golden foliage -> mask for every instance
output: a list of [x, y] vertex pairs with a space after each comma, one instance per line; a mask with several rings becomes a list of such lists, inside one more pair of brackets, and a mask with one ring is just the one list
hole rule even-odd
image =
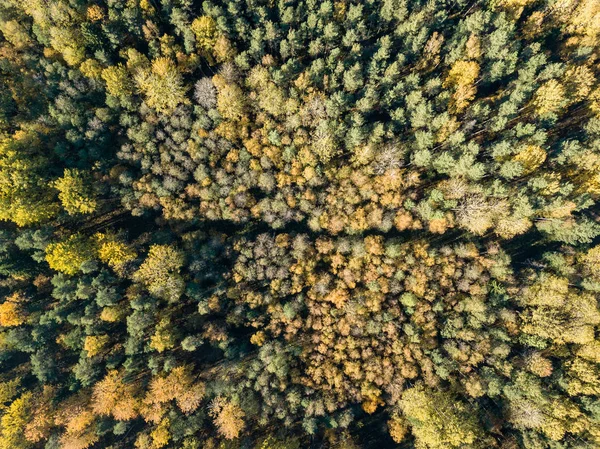
[[479, 64], [474, 61], [459, 60], [453, 64], [443, 84], [444, 87], [453, 87], [456, 89], [453, 95], [453, 104], [457, 112], [464, 110], [475, 97], [476, 91], [474, 84], [479, 76], [480, 70]]
[[209, 415], [214, 418], [213, 419], [219, 433], [227, 439], [234, 439], [238, 437], [245, 424], [243, 419], [245, 414], [239, 406], [228, 400], [220, 396], [216, 398], [211, 402]]
[[541, 377], [547, 377], [551, 375], [553, 371], [552, 361], [544, 357], [538, 352], [532, 352], [526, 356], [525, 361], [526, 368], [531, 372]]
[[580, 346], [577, 351], [577, 356], [595, 363], [600, 363], [600, 340], [594, 340]]
[[116, 370], [111, 370], [103, 379], [94, 385], [92, 396], [92, 407], [94, 412], [100, 415], [111, 415], [118, 420], [128, 420], [133, 419], [138, 416], [139, 402], [136, 396], [137, 389], [134, 384], [125, 382], [122, 375]]
[[597, 364], [578, 357], [576, 357], [566, 363], [566, 391], [571, 396], [576, 396], [581, 395], [594, 397], [600, 395], [600, 369]]
[[596, 79], [592, 70], [587, 65], [581, 65], [577, 66], [570, 66], [565, 73], [564, 78], [566, 83], [569, 88], [569, 91], [576, 101], [587, 99], [591, 92], [596, 82]]
[[600, 87], [598, 87], [591, 92], [589, 99], [589, 103], [590, 109], [597, 115], [595, 116], [600, 116]]
[[98, 233], [93, 237], [95, 237], [98, 250], [98, 256], [101, 261], [106, 263], [111, 267], [117, 269], [121, 267], [125, 264], [133, 260], [138, 256], [135, 250], [125, 243], [119, 240], [115, 235], [108, 233]]
[[153, 60], [150, 70], [142, 68], [134, 75], [134, 80], [139, 88], [145, 96], [145, 100], [148, 106], [162, 113], [170, 113], [180, 104], [188, 102], [185, 96], [187, 89], [183, 81], [182, 75], [172, 59], [165, 57], [160, 57]]
[[87, 9], [86, 13], [89, 20], [93, 22], [103, 20], [105, 16], [105, 14], [102, 8], [98, 5], [92, 5], [87, 8]]
[[105, 347], [108, 343], [110, 339], [108, 335], [99, 335], [95, 336], [89, 335], [85, 337], [84, 344], [84, 349], [87, 353], [88, 357], [93, 357], [99, 354]]
[[27, 391], [14, 401], [11, 404], [5, 411], [0, 420], [0, 447], [5, 448], [26, 448], [31, 446], [25, 438], [25, 429], [27, 424], [31, 418], [31, 409], [33, 398], [33, 393]]
[[535, 94], [533, 102], [537, 113], [542, 116], [559, 112], [567, 103], [565, 95], [565, 90], [562, 84], [555, 79], [551, 79], [538, 88]]
[[106, 84], [107, 89], [110, 94], [116, 97], [132, 95], [134, 91], [134, 85], [126, 68], [121, 64], [108, 67], [103, 70], [101, 75]]
[[103, 69], [100, 63], [94, 59], [87, 59], [82, 62], [79, 68], [80, 72], [86, 77], [98, 80], [102, 78]]
[[220, 63], [232, 60], [235, 57], [236, 53], [235, 49], [232, 44], [231, 41], [224, 36], [220, 35], [216, 40], [212, 49], [215, 56], [216, 60]]
[[600, 280], [600, 245], [597, 245], [589, 250], [581, 256], [581, 262], [583, 266], [587, 273], [595, 278]]
[[253, 344], [260, 347], [261, 346], [265, 343], [266, 339], [266, 334], [262, 331], [258, 331], [251, 336], [250, 341]]
[[150, 347], [160, 353], [164, 352], [165, 350], [173, 348], [175, 345], [176, 340], [171, 330], [170, 321], [167, 319], [163, 319], [157, 324], [155, 332], [150, 339]]
[[134, 275], [134, 280], [141, 282], [147, 286], [149, 292], [158, 297], [173, 301], [178, 299], [184, 288], [184, 284], [179, 272], [184, 262], [184, 257], [183, 253], [173, 246], [167, 245], [152, 245], [149, 250], [148, 256], [138, 270]]
[[121, 320], [125, 315], [124, 311], [121, 307], [117, 306], [109, 306], [102, 308], [100, 315], [100, 319], [107, 322], [116, 322]]
[[519, 162], [523, 165], [524, 169], [524, 174], [528, 174], [533, 172], [543, 164], [547, 157], [546, 153], [541, 147], [534, 145], [528, 145], [518, 153], [514, 158], [515, 161]]
[[40, 154], [35, 151], [41, 144], [40, 136], [35, 132], [18, 130], [11, 136], [0, 135], [0, 220], [12, 221], [19, 226], [26, 226], [46, 221], [55, 216], [58, 211], [58, 206], [54, 200], [54, 193], [40, 173], [47, 163], [46, 159]]
[[512, 8], [522, 8], [530, 4], [535, 2], [537, 0], [500, 0], [499, 3], [500, 4], [507, 7]]
[[236, 84], [228, 82], [220, 75], [216, 74], [212, 79], [218, 93], [217, 98], [217, 109], [223, 118], [233, 120], [240, 120], [244, 117], [246, 108], [246, 102], [244, 93], [240, 87]]
[[164, 418], [156, 428], [151, 432], [150, 436], [152, 440], [152, 449], [159, 449], [168, 445], [171, 438], [171, 433], [170, 435], [169, 428], [170, 422], [168, 418]]
[[408, 427], [406, 421], [403, 417], [398, 414], [394, 414], [387, 423], [389, 432], [393, 440], [397, 443], [401, 443], [405, 438], [408, 432]]
[[21, 378], [16, 378], [11, 380], [0, 382], [0, 410], [4, 409], [6, 406], [5, 404], [9, 403], [18, 393], [18, 388], [21, 382]]
[[190, 28], [194, 32], [198, 46], [203, 50], [207, 51], [212, 49], [215, 44], [217, 33], [216, 22], [210, 16], [202, 16], [195, 19], [192, 23]]
[[0, 327], [9, 327], [18, 326], [26, 322], [27, 316], [26, 312], [23, 309], [23, 304], [25, 299], [18, 291], [4, 298], [4, 301], [0, 305]]
[[400, 406], [407, 419], [411, 424], [411, 430], [419, 447], [430, 449], [440, 449], [468, 447], [475, 442], [479, 435], [480, 430], [475, 421], [476, 417], [469, 413], [463, 404], [455, 399], [447, 393], [440, 391], [433, 391], [426, 388], [421, 384], [410, 388], [403, 393]]
[[563, 0], [555, 5], [556, 16], [567, 25], [566, 31], [578, 37], [576, 41], [571, 42], [584, 46], [589, 46], [593, 47], [598, 45], [598, 39], [600, 36], [600, 4], [595, 0]]
[[192, 412], [198, 408], [205, 394], [205, 387], [203, 383], [195, 381], [194, 377], [189, 366], [181, 366], [173, 369], [166, 377], [154, 377], [150, 383], [149, 390], [144, 402], [148, 404], [160, 404], [175, 400], [181, 411], [187, 414]]
[[48, 438], [54, 424], [51, 414], [45, 411], [36, 410], [36, 411], [32, 419], [27, 425], [25, 429], [24, 436], [29, 442], [36, 443], [45, 439]]
[[45, 385], [40, 393], [37, 393], [32, 406], [32, 417], [27, 424], [24, 433], [25, 438], [30, 442], [36, 443], [45, 439], [50, 435], [52, 429], [57, 423], [58, 416], [54, 414], [55, 410], [53, 406], [53, 401], [56, 394], [56, 387]]
[[61, 449], [86, 449], [94, 445], [99, 439], [99, 437], [94, 430], [90, 429], [82, 432], [74, 433], [64, 433], [60, 439]]
[[530, 307], [521, 314], [522, 322], [521, 328], [523, 333], [538, 336], [560, 345], [568, 343], [586, 344], [594, 341], [594, 327], [600, 323], [600, 312], [597, 307], [597, 301], [593, 295], [585, 292], [581, 293], [569, 290], [568, 285], [568, 279], [554, 276], [543, 276], [536, 284], [524, 290], [523, 295], [521, 299], [522, 303]]

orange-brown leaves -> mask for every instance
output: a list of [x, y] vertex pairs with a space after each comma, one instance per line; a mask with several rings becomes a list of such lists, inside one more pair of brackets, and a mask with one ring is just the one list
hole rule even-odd
[[197, 409], [205, 394], [205, 388], [203, 383], [196, 381], [189, 366], [181, 366], [173, 369], [166, 377], [154, 377], [150, 383], [148, 393], [144, 401], [145, 404], [151, 405], [166, 403], [175, 400], [181, 411], [185, 413], [190, 413]]
[[243, 411], [238, 405], [222, 397], [217, 397], [212, 401], [209, 412], [216, 426], [219, 433], [227, 439], [234, 439], [238, 437], [245, 425], [244, 420], [245, 413]]
[[130, 383], [125, 381], [124, 375], [115, 370], [110, 370], [103, 380], [94, 385], [92, 396], [92, 407], [94, 412], [101, 415], [111, 415], [118, 420], [129, 420], [137, 417], [140, 404], [138, 396], [137, 397], [138, 389], [135, 383]]
[[24, 323], [27, 318], [27, 314], [24, 309], [25, 298], [20, 292], [16, 292], [4, 298], [4, 300], [0, 305], [0, 327], [9, 327], [18, 326]]

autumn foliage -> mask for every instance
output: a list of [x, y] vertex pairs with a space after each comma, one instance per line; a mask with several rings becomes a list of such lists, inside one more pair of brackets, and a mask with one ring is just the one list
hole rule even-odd
[[600, 447], [600, 0], [124, 0], [0, 0], [0, 449], [387, 449], [579, 449]]

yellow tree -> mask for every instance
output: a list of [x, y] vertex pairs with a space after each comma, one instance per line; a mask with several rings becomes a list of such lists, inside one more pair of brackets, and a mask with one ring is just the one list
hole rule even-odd
[[562, 84], [555, 79], [551, 79], [538, 88], [535, 94], [533, 102], [536, 111], [538, 115], [543, 116], [556, 113], [563, 109], [563, 108], [568, 102], [565, 95], [565, 90]]
[[221, 75], [215, 75], [212, 80], [217, 89], [217, 108], [222, 117], [233, 120], [240, 120], [244, 117], [246, 105], [243, 90], [236, 84], [227, 82]]
[[529, 174], [535, 171], [539, 167], [543, 164], [547, 157], [546, 153], [541, 147], [534, 145], [528, 145], [515, 155], [514, 160], [520, 163], [524, 168], [523, 174]]
[[600, 244], [588, 250], [584, 255], [580, 256], [580, 261], [584, 269], [584, 274], [592, 277], [597, 280], [600, 280]]
[[175, 400], [179, 408], [185, 413], [190, 413], [197, 409], [205, 393], [205, 385], [201, 382], [196, 382], [189, 366], [181, 366], [173, 369], [166, 377], [154, 377], [150, 384], [148, 393], [144, 402], [149, 404], [160, 403], [166, 403]]
[[93, 189], [91, 177], [86, 175], [83, 171], [75, 169], [65, 169], [63, 176], [54, 182], [54, 186], [59, 192], [59, 198], [64, 208], [70, 215], [81, 214], [86, 214], [93, 213], [97, 207], [97, 203]]
[[171, 435], [169, 431], [170, 420], [168, 418], [164, 418], [160, 423], [150, 434], [152, 441], [152, 449], [159, 449], [168, 445]]
[[138, 416], [139, 402], [136, 396], [137, 392], [137, 386], [133, 383], [126, 383], [122, 374], [115, 370], [111, 370], [102, 380], [94, 385], [92, 396], [92, 407], [94, 412], [100, 415], [111, 415], [118, 420], [128, 420], [133, 419]]
[[117, 97], [133, 95], [135, 86], [126, 68], [121, 64], [108, 67], [102, 70], [101, 77], [106, 82], [106, 86], [109, 93], [114, 96]]
[[77, 394], [69, 397], [59, 405], [55, 415], [55, 424], [64, 427], [64, 431], [60, 439], [61, 449], [86, 449], [98, 441], [99, 437], [96, 433], [95, 424], [98, 419], [95, 413], [90, 407], [90, 399], [87, 391], [81, 391]]
[[22, 380], [18, 377], [4, 382], [0, 382], [0, 410], [6, 408], [6, 404], [10, 402], [18, 393], [18, 388]]
[[42, 174], [47, 166], [48, 161], [35, 150], [41, 146], [41, 141], [38, 135], [33, 132], [17, 131], [12, 137], [0, 136], [0, 220], [12, 221], [19, 226], [25, 226], [45, 221], [55, 216], [58, 211], [58, 205], [54, 200], [54, 194]]
[[159, 112], [167, 113], [172, 112], [178, 105], [187, 101], [185, 95], [187, 89], [184, 84], [182, 76], [174, 62], [170, 59], [165, 57], [161, 57], [154, 60], [150, 69], [140, 69], [134, 77], [135, 82], [144, 95], [146, 103], [152, 108]]
[[95, 237], [99, 259], [103, 262], [107, 264], [112, 268], [117, 270], [127, 263], [133, 260], [138, 256], [134, 249], [119, 239], [116, 235], [109, 233], [98, 233], [93, 237]]
[[146, 259], [134, 275], [134, 280], [145, 284], [151, 294], [170, 301], [175, 301], [180, 297], [183, 292], [185, 285], [184, 281], [180, 274], [180, 270], [184, 262], [184, 257], [183, 253], [173, 246], [167, 245], [152, 245]]
[[27, 314], [24, 310], [23, 305], [25, 299], [18, 291], [4, 298], [4, 302], [0, 303], [0, 327], [6, 327], [19, 326], [25, 322], [27, 318]]
[[220, 396], [211, 401], [210, 412], [209, 412], [214, 421], [219, 433], [227, 439], [234, 439], [238, 437], [245, 424], [243, 419], [245, 414], [241, 408], [232, 402]]
[[33, 443], [37, 443], [45, 439], [49, 436], [52, 429], [55, 425], [55, 409], [53, 402], [56, 396], [56, 387], [45, 384], [41, 392], [37, 392], [32, 407], [32, 417], [26, 426], [24, 434], [26, 439]]
[[460, 60], [454, 63], [447, 76], [443, 84], [444, 87], [451, 87], [455, 89], [453, 96], [453, 106], [458, 113], [466, 108], [471, 100], [475, 99], [476, 89], [474, 84], [479, 76], [480, 67], [477, 62]]
[[195, 34], [198, 47], [205, 52], [211, 52], [216, 42], [217, 34], [216, 22], [210, 17], [206, 16], [202, 16], [195, 19], [192, 23], [190, 28]]
[[600, 3], [596, 0], [564, 0], [555, 4], [554, 9], [557, 19], [566, 24], [566, 32], [577, 36], [569, 43], [593, 47], [598, 45], [600, 34]]
[[151, 336], [150, 341], [150, 347], [160, 353], [161, 353], [168, 349], [172, 349], [175, 345], [176, 341], [171, 324], [169, 319], [164, 318], [160, 320], [156, 327], [155, 333]]
[[521, 330], [524, 334], [548, 340], [560, 346], [569, 343], [586, 344], [594, 341], [595, 326], [600, 324], [600, 313], [595, 296], [587, 292], [582, 292], [569, 288], [569, 282], [567, 278], [542, 273], [533, 285], [524, 288], [519, 298], [520, 303], [526, 307], [520, 316], [522, 321]]
[[476, 420], [476, 415], [468, 411], [465, 405], [447, 392], [428, 389], [423, 384], [419, 384], [414, 387], [407, 389], [403, 394], [399, 406], [411, 427], [412, 434], [416, 437], [417, 447], [427, 449], [441, 449], [474, 447], [476, 442], [481, 436], [481, 430]]
[[33, 446], [25, 437], [25, 428], [31, 418], [33, 395], [31, 392], [25, 392], [8, 407], [0, 420], [0, 448], [15, 449], [26, 449]]
[[89, 335], [85, 337], [84, 344], [84, 349], [87, 353], [88, 357], [93, 357], [97, 355], [105, 348], [111, 338], [107, 335], [99, 335], [95, 336]]
[[62, 272], [69, 275], [73, 275], [77, 273], [84, 262], [92, 260], [96, 257], [96, 249], [93, 241], [79, 234], [74, 234], [61, 242], [49, 244], [46, 248], [46, 260], [52, 269]]
[[408, 426], [405, 419], [401, 415], [396, 413], [389, 419], [387, 424], [389, 433], [393, 440], [397, 443], [401, 443], [405, 438], [408, 432]]

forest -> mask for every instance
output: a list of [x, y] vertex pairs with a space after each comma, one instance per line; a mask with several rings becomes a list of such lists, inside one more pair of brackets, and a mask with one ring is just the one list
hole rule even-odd
[[0, 0], [0, 449], [600, 449], [600, 0]]

